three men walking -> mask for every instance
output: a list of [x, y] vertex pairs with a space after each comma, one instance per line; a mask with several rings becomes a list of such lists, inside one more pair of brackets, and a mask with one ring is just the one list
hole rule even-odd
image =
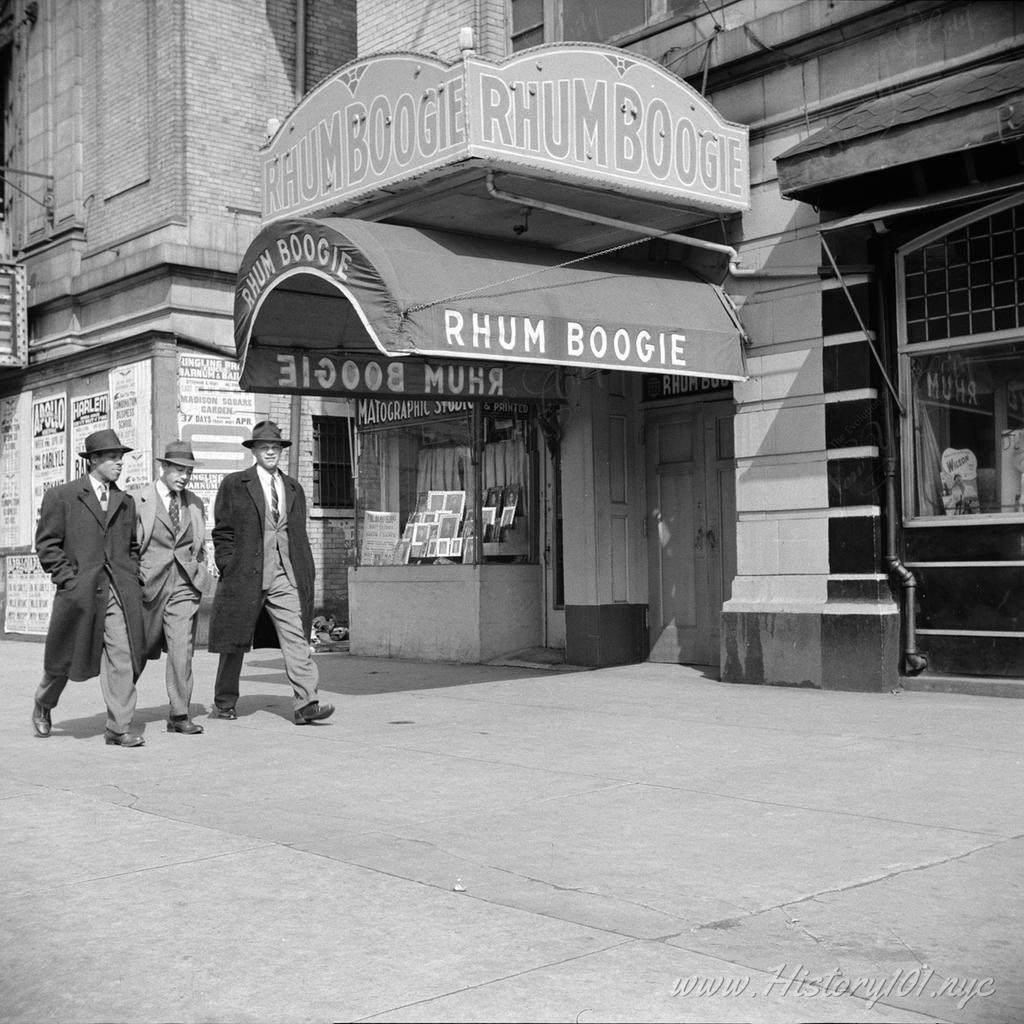
[[[129, 733], [137, 699], [136, 682], [146, 661], [167, 652], [168, 732], [195, 735], [204, 730], [189, 717], [193, 680], [192, 662], [202, 595], [210, 584], [205, 562], [205, 521], [201, 500], [187, 489], [196, 461], [187, 442], [171, 441], [160, 460], [160, 476], [133, 496], [116, 487], [127, 448], [109, 428], [88, 435], [81, 457], [89, 461], [88, 475], [45, 492], [35, 541], [39, 560], [57, 587], [45, 647], [43, 677], [35, 695], [31, 724], [37, 736], [50, 736], [52, 713], [68, 681], [99, 676], [107, 711], [105, 743], [125, 747], [143, 746], [143, 736]], [[270, 420], [258, 423], [244, 445], [254, 453], [256, 465], [224, 477], [216, 497], [213, 536], [219, 579], [213, 605], [208, 649], [220, 653], [211, 717], [235, 720], [243, 655], [253, 647], [280, 646], [293, 695], [293, 722], [302, 726], [329, 718], [335, 708], [318, 700], [318, 671], [309, 649], [315, 569], [306, 529], [306, 499], [300, 483], [278, 469], [282, 451], [291, 444]]]

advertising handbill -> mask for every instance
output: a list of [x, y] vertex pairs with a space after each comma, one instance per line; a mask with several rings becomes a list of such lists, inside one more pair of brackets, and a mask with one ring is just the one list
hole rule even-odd
[[399, 541], [399, 514], [381, 511], [366, 511], [362, 524], [361, 543], [361, 565], [389, 565], [394, 563], [395, 549]]
[[0, 399], [0, 548], [13, 548], [31, 545], [33, 526], [31, 492], [31, 478], [27, 440], [31, 422], [31, 392], [24, 392], [19, 395]]
[[88, 472], [88, 463], [77, 454], [85, 450], [85, 439], [89, 434], [109, 427], [109, 393], [105, 391], [71, 398], [71, 457], [73, 461], [72, 478], [81, 476]]
[[239, 367], [236, 360], [199, 354], [180, 353], [178, 362], [179, 414], [179, 430], [181, 438], [189, 443], [199, 464], [194, 471], [189, 487], [201, 498], [206, 508], [208, 522], [212, 524], [213, 501], [225, 473], [244, 469], [252, 461], [242, 442], [250, 437], [256, 419], [254, 394], [239, 390]]
[[33, 505], [37, 517], [43, 496], [46, 491], [67, 481], [67, 395], [62, 393], [32, 400], [32, 469]]
[[125, 455], [118, 486], [123, 490], [134, 490], [152, 481], [154, 466], [152, 452], [152, 377], [150, 361], [144, 360], [110, 370], [110, 424], [123, 444], [133, 450]]
[[6, 632], [36, 635], [46, 635], [54, 589], [47, 573], [43, 570], [34, 554], [13, 554], [5, 557], [6, 579], [6, 597], [4, 627]]

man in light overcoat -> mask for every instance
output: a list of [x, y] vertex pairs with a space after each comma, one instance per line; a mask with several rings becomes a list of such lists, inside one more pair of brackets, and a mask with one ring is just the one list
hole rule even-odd
[[144, 745], [143, 736], [129, 734], [137, 699], [135, 684], [144, 664], [144, 634], [134, 500], [117, 487], [125, 453], [133, 450], [122, 445], [114, 431], [106, 428], [88, 435], [81, 457], [89, 463], [88, 475], [49, 490], [43, 496], [35, 543], [38, 559], [56, 586], [44, 652], [44, 674], [35, 695], [32, 722], [37, 737], [49, 737], [52, 728], [51, 715], [69, 679], [78, 681], [99, 676], [107, 709], [105, 740], [108, 745], [135, 747]]
[[137, 530], [140, 549], [140, 566], [146, 637], [146, 655], [149, 660], [158, 660], [165, 649], [168, 655], [165, 675], [169, 706], [167, 732], [183, 734], [201, 734], [204, 727], [191, 721], [189, 711], [194, 682], [192, 665], [201, 599], [211, 580], [205, 566], [205, 516], [202, 501], [186, 487], [197, 464], [190, 446], [182, 440], [169, 442], [160, 463], [160, 477], [133, 495], [138, 513]]
[[280, 647], [293, 693], [293, 721], [302, 726], [330, 717], [335, 708], [318, 700], [318, 670], [311, 656], [310, 645], [315, 567], [306, 528], [306, 498], [299, 481], [279, 471], [281, 451], [290, 444], [274, 421], [257, 422], [251, 438], [241, 443], [253, 452], [257, 464], [224, 477], [215, 500], [215, 523], [212, 533], [219, 579], [213, 605], [208, 650], [220, 653], [211, 717], [234, 720], [244, 653], [254, 647]]

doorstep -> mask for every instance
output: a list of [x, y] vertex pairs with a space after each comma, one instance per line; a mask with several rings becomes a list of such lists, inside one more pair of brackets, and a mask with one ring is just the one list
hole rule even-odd
[[1024, 680], [1008, 678], [971, 676], [935, 676], [926, 674], [910, 677], [901, 677], [900, 684], [904, 690], [1015, 698], [1024, 698]]

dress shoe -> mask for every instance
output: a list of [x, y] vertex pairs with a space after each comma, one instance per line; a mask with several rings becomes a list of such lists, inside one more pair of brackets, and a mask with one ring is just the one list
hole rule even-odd
[[141, 735], [125, 734], [119, 734], [106, 729], [104, 735], [106, 745], [114, 745], [128, 748], [139, 747], [143, 746], [145, 742]]
[[325, 719], [334, 713], [334, 707], [329, 704], [324, 704], [317, 702], [313, 702], [294, 712], [294, 721], [296, 725], [302, 725]]
[[166, 731], [171, 733], [190, 734], [203, 734], [204, 728], [187, 718], [181, 719], [172, 719], [167, 720]]
[[32, 716], [32, 723], [36, 735], [44, 738], [49, 736], [51, 731], [51, 715], [50, 710], [36, 701], [34, 705]]
[[214, 706], [209, 717], [230, 720], [237, 720], [237, 714], [234, 707], [224, 708]]

